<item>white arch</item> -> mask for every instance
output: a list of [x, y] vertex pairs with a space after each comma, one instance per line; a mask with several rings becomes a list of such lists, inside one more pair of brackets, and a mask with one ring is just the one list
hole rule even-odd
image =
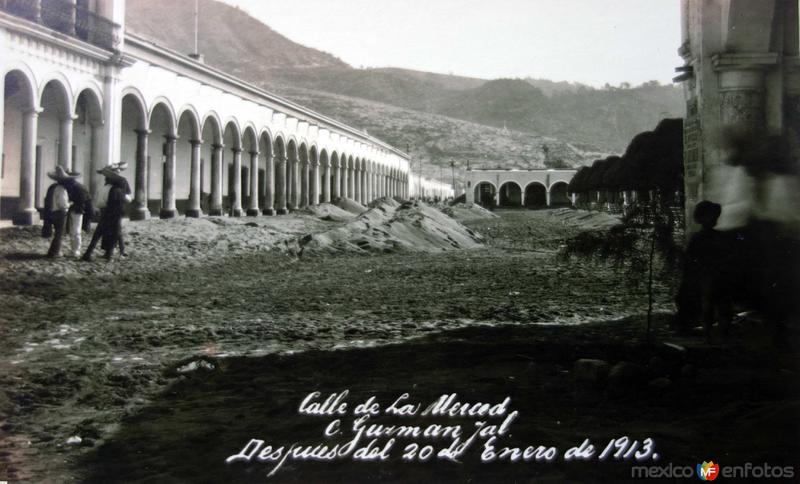
[[65, 96], [66, 108], [69, 112], [65, 114], [69, 116], [74, 116], [75, 112], [74, 107], [76, 102], [72, 86], [67, 77], [62, 73], [57, 71], [53, 71], [43, 78], [38, 92], [39, 107], [41, 107], [41, 99], [48, 84], [54, 82], [59, 85]]
[[27, 65], [21, 62], [12, 63], [12, 64], [3, 74], [4, 79], [9, 74], [13, 72], [18, 72], [26, 81], [29, 92], [29, 98], [28, 100], [31, 108], [35, 110], [40, 110], [39, 99], [37, 95], [39, 91], [33, 73]]
[[192, 136], [197, 140], [202, 140], [202, 130], [203, 126], [200, 125], [200, 117], [196, 109], [191, 104], [186, 104], [181, 107], [176, 116], [176, 133], [179, 128], [180, 122], [184, 114], [188, 112], [191, 116], [190, 127], [193, 131]]

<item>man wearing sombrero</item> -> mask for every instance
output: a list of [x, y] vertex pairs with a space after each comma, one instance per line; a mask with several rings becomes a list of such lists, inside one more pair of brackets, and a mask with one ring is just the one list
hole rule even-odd
[[[70, 189], [80, 175], [79, 173], [68, 173], [62, 166], [57, 166], [53, 172], [48, 172], [47, 176], [55, 181], [48, 189], [45, 196], [43, 212], [44, 219], [43, 236], [49, 237], [52, 227], [53, 237], [47, 256], [49, 258], [61, 257], [61, 244], [68, 213], [70, 209]], [[72, 245], [73, 253], [80, 251], [80, 238], [81, 220], [73, 221], [73, 230], [77, 230], [77, 242], [75, 237], [72, 238]]]
[[97, 172], [105, 177], [105, 184], [97, 193], [97, 207], [101, 209], [101, 217], [92, 239], [82, 259], [91, 262], [93, 250], [102, 237], [102, 247], [105, 252], [104, 258], [110, 259], [115, 246], [119, 245], [121, 255], [125, 256], [124, 243], [122, 237], [122, 218], [124, 214], [124, 203], [129, 200], [131, 191], [128, 182], [120, 173], [126, 169], [127, 165], [125, 162], [106, 166]]

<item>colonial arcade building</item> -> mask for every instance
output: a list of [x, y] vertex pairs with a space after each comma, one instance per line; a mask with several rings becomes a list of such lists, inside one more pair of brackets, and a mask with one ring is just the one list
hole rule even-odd
[[361, 131], [264, 91], [180, 53], [174, 52], [125, 30], [125, 0], [0, 0], [0, 72], [2, 76], [2, 182], [0, 186], [0, 218], [25, 226], [37, 220], [47, 186], [46, 173], [57, 165], [82, 173], [83, 182], [93, 191], [103, 180], [95, 171], [105, 165], [122, 161], [130, 165], [124, 174], [135, 191], [129, 214], [132, 219], [176, 216], [281, 214], [342, 196], [365, 203], [383, 195], [408, 195], [409, 163], [408, 155]]
[[543, 169], [521, 170], [485, 169], [472, 169], [466, 171], [466, 204], [476, 203], [486, 207], [492, 206], [503, 207], [527, 207], [532, 208], [571, 205], [575, 202], [568, 192], [568, 184], [578, 170], [570, 169]]

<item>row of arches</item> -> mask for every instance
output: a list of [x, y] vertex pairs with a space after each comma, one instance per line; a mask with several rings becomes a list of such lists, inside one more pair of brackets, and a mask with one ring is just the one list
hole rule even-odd
[[[340, 197], [348, 197], [365, 204], [378, 196], [404, 195], [408, 175], [398, 169], [392, 169], [365, 157], [318, 147], [314, 144], [249, 124], [242, 126], [234, 119], [223, 120], [214, 112], [202, 116], [190, 105], [176, 112], [168, 99], [156, 99], [148, 110], [139, 91], [129, 89], [122, 92], [120, 101], [119, 159], [130, 164], [124, 175], [135, 192], [129, 213], [132, 219], [143, 219], [155, 214], [167, 219], [181, 213], [189, 216], [229, 214], [233, 216], [283, 213]], [[73, 98], [68, 85], [57, 79], [49, 80], [39, 92], [29, 75], [21, 70], [12, 70], [4, 75], [4, 115], [2, 181], [0, 189], [0, 217], [22, 224], [32, 223], [36, 210], [42, 206], [47, 180], [44, 175], [59, 165], [82, 173], [84, 182], [94, 187], [103, 182], [94, 172], [106, 164], [99, 149], [104, 123], [102, 104], [96, 90], [87, 88]]]
[[482, 206], [515, 207], [527, 207], [532, 208], [543, 207], [572, 205], [567, 189], [569, 184], [563, 181], [557, 181], [548, 188], [542, 183], [535, 181], [526, 185], [524, 189], [517, 182], [509, 181], [502, 183], [498, 189], [494, 183], [487, 181], [482, 181], [475, 184], [474, 191], [474, 201]]
[[[86, 86], [75, 95], [59, 75], [44, 81], [38, 90], [29, 73], [21, 69], [13, 69], [3, 76], [3, 124], [2, 165], [0, 169], [0, 219], [12, 219], [19, 224], [31, 224], [37, 208], [42, 206], [47, 181], [44, 174], [54, 169], [57, 164], [90, 174], [98, 156], [103, 118], [100, 95], [96, 86]], [[80, 160], [76, 165], [72, 160]]]

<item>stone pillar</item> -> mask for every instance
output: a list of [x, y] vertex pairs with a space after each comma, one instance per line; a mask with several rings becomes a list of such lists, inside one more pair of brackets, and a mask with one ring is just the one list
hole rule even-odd
[[285, 214], [288, 212], [287, 207], [287, 159], [282, 155], [278, 155], [275, 160], [275, 210], [278, 215]]
[[148, 151], [148, 140], [150, 131], [145, 129], [136, 129], [137, 137], [136, 159], [135, 174], [135, 191], [130, 216], [130, 220], [146, 220], [150, 215], [148, 207], [148, 173], [147, 169]]
[[301, 173], [300, 180], [301, 184], [300, 189], [300, 197], [299, 208], [305, 208], [309, 205], [310, 171], [310, 164], [308, 160], [301, 160], [300, 165], [300, 169]]
[[274, 207], [275, 179], [274, 157], [270, 149], [265, 154], [265, 180], [264, 184], [265, 188], [265, 205], [263, 209], [263, 215], [274, 215], [275, 212]]
[[365, 199], [367, 203], [371, 202], [372, 198], [371, 193], [371, 187], [370, 185], [371, 173], [368, 165], [364, 172], [364, 193]]
[[294, 165], [291, 157], [285, 159], [285, 183], [284, 187], [285, 199], [285, 207], [287, 211], [295, 209], [295, 206], [293, 202], [294, 190]]
[[355, 189], [355, 166], [349, 166], [348, 169], [347, 179], [348, 183], [348, 187], [347, 189], [349, 198], [354, 199], [352, 200], [357, 200], [357, 195]]
[[339, 165], [332, 165], [331, 167], [333, 178], [331, 198], [334, 199], [341, 197], [341, 173]]
[[319, 170], [320, 164], [318, 160], [313, 160], [311, 167], [310, 194], [310, 205], [318, 205], [320, 201], [320, 175]]
[[259, 152], [254, 150], [250, 152], [250, 197], [247, 212], [247, 216], [257, 216], [260, 214], [259, 203]]
[[360, 193], [361, 203], [365, 205], [369, 204], [369, 200], [367, 200], [366, 177], [366, 168], [362, 168], [362, 170], [360, 170], [359, 175]]
[[211, 188], [211, 205], [209, 209], [209, 215], [214, 216], [219, 216], [223, 215], [223, 202], [222, 190], [223, 168], [223, 155], [224, 145], [216, 143], [212, 145]]
[[346, 162], [342, 162], [340, 166], [340, 179], [341, 183], [340, 190], [340, 196], [344, 198], [348, 198], [348, 192], [347, 173]]
[[736, 128], [739, 132], [753, 133], [765, 127], [764, 75], [762, 71], [752, 70], [723, 70], [719, 75], [721, 97], [721, 113], [723, 125]]
[[90, 166], [90, 172], [84, 175], [85, 176], [84, 180], [88, 183], [88, 188], [91, 194], [95, 194], [99, 187], [104, 185], [103, 176], [96, 172], [103, 167], [99, 165], [98, 161], [101, 160], [100, 154], [102, 149], [102, 141], [103, 125], [93, 125], [91, 127], [91, 148], [90, 157], [91, 161]]
[[327, 203], [331, 203], [331, 195], [330, 190], [331, 186], [331, 178], [330, 169], [331, 171], [330, 161], [328, 161], [322, 165], [322, 202]]
[[69, 172], [73, 171], [72, 149], [73, 141], [73, 123], [74, 119], [70, 114], [66, 118], [61, 120], [60, 125], [60, 132], [58, 160], [59, 165], [67, 171]]
[[241, 217], [243, 213], [241, 200], [242, 196], [241, 163], [241, 157], [242, 149], [238, 147], [233, 147], [233, 161], [231, 187], [231, 193], [229, 194], [231, 207], [231, 216], [236, 217]]
[[198, 218], [201, 214], [200, 195], [201, 189], [200, 185], [201, 171], [200, 163], [201, 153], [202, 141], [197, 139], [190, 140], [191, 148], [190, 181], [190, 185], [188, 205], [185, 215], [188, 217]]
[[360, 182], [360, 171], [357, 166], [352, 168], [351, 175], [352, 197], [356, 202], [362, 203], [361, 197]]
[[20, 204], [17, 211], [13, 217], [13, 225], [33, 225], [35, 210], [35, 164], [38, 122], [39, 113], [35, 110], [31, 110], [24, 113], [23, 118], [21, 156], [20, 189]]
[[176, 160], [176, 145], [177, 137], [173, 135], [165, 135], [166, 145], [166, 158], [163, 170], [162, 199], [162, 203], [159, 217], [163, 219], [174, 218], [177, 213], [176, 207], [175, 192]]

